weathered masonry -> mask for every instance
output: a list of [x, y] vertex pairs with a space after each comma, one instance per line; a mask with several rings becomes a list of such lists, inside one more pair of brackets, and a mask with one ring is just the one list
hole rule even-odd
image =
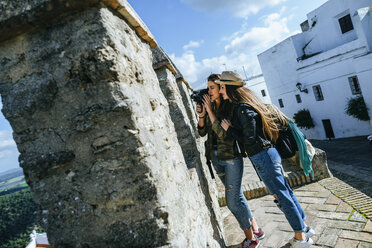
[[147, 28], [125, 0], [5, 0], [0, 2], [0, 92], [3, 103], [3, 113], [13, 128], [13, 135], [20, 153], [19, 160], [36, 201], [41, 207], [42, 223], [48, 234], [49, 241], [56, 247], [224, 247], [222, 220], [217, 201], [217, 190], [206, 167], [200, 138], [195, 133], [196, 119], [190, 99], [187, 84], [175, 67], [160, 48]]

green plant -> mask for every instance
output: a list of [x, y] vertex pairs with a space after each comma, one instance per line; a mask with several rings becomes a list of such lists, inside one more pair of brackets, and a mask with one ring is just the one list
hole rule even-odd
[[300, 110], [296, 113], [295, 113], [293, 118], [295, 121], [298, 127], [304, 128], [305, 129], [309, 129], [315, 127], [311, 116], [309, 110], [305, 109], [301, 109], [303, 110]]
[[364, 100], [363, 96], [359, 96], [357, 97], [348, 99], [347, 105], [346, 105], [345, 109], [345, 113], [348, 115], [363, 121], [369, 121], [370, 119], [368, 112], [368, 108], [365, 103]]

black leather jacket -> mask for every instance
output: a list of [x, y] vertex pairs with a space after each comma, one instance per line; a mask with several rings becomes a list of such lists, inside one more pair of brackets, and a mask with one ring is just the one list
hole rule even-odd
[[262, 123], [260, 115], [249, 105], [244, 103], [241, 103], [235, 107], [232, 119], [231, 121], [232, 125], [228, 128], [227, 133], [238, 141], [239, 147], [243, 155], [246, 152], [248, 156], [252, 156], [262, 151], [266, 147], [271, 145], [270, 141], [266, 140], [262, 130]]

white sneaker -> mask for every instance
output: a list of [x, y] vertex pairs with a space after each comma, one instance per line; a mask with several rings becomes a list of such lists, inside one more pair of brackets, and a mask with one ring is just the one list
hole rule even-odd
[[309, 238], [315, 235], [315, 233], [314, 229], [310, 228], [312, 227], [306, 226], [305, 232], [304, 232], [306, 236], [306, 238]]
[[308, 248], [313, 244], [313, 240], [311, 238], [307, 238], [307, 240], [303, 240], [303, 241], [295, 239], [294, 238], [292, 244], [291, 242], [291, 247], [294, 248]]
[[[315, 233], [314, 229], [310, 228], [312, 227], [306, 226], [306, 228], [304, 232], [306, 236], [306, 239], [311, 237], [315, 235]], [[294, 240], [294, 237], [292, 237], [289, 241], [290, 244], [292, 244]]]

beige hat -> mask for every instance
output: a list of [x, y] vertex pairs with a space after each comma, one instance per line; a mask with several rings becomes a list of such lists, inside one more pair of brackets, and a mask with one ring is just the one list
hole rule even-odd
[[216, 80], [215, 83], [220, 84], [232, 85], [237, 86], [242, 86], [246, 84], [244, 83], [242, 78], [238, 73], [231, 71], [224, 71], [221, 73], [221, 77], [220, 80]]

